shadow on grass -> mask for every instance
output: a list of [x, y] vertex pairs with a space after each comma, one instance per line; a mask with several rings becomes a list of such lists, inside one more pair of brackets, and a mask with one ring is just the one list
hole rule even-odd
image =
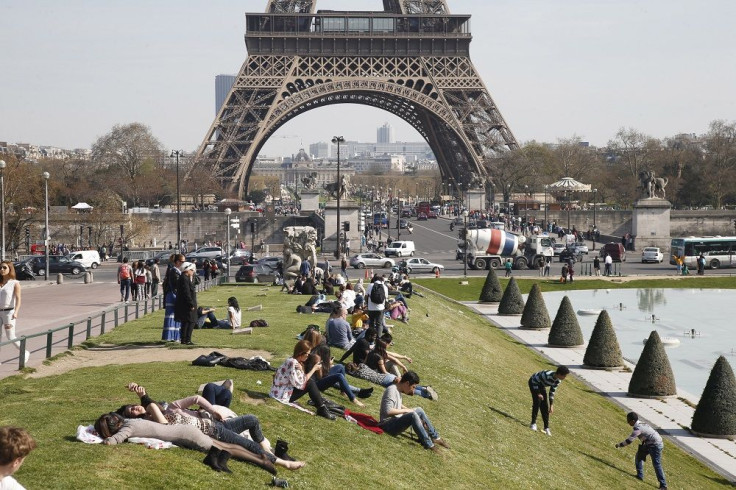
[[488, 407], [494, 412], [506, 418], [514, 421], [520, 424], [526, 428], [527, 424], [512, 415], [508, 413], [495, 408], [496, 407], [490, 406]]
[[632, 473], [620, 468], [617, 466], [609, 462], [595, 456], [590, 455], [583, 452], [578, 452], [581, 454], [595, 461], [605, 465], [620, 472], [625, 475], [631, 475]]
[[172, 347], [179, 344], [168, 342], [159, 341], [154, 343], [148, 342], [128, 342], [120, 344], [96, 344], [85, 346], [86, 349], [92, 351], [115, 351], [122, 350], [145, 349]]
[[732, 482], [725, 478], [705, 477], [712, 481], [720, 485], [725, 486], [736, 487], [736, 483]]

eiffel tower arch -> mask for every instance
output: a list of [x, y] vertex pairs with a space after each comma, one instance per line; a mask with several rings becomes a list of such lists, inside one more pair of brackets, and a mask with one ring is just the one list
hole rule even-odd
[[353, 103], [376, 107], [395, 114], [413, 126], [426, 140], [437, 158], [442, 179], [466, 187], [479, 185], [488, 174], [489, 158], [519, 146], [470, 59], [470, 15], [451, 15], [445, 0], [383, 0], [384, 10], [379, 12], [316, 11], [316, 0], [269, 0], [265, 13], [247, 13], [245, 41], [248, 55], [231, 90], [198, 150], [195, 163], [209, 167], [225, 186], [243, 196], [255, 160], [261, 148], [279, 127], [301, 114], [327, 105]]

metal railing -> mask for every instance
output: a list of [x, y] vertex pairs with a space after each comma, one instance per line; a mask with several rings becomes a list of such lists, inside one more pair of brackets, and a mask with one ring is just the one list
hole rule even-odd
[[[71, 349], [76, 345], [93, 337], [101, 335], [123, 324], [164, 308], [164, 294], [160, 294], [154, 297], [131, 303], [120, 304], [97, 313], [84, 319], [42, 332], [30, 335], [24, 335], [8, 341], [0, 342], [0, 348], [14, 344], [19, 343], [18, 368], [20, 370], [26, 367], [25, 354], [28, 340], [46, 336], [45, 351], [45, 360], [53, 356], [53, 348], [65, 345], [63, 352]], [[204, 291], [228, 281], [226, 276], [220, 276], [215, 279], [201, 282], [197, 287], [197, 291]], [[54, 335], [58, 332], [66, 332], [65, 336]]]

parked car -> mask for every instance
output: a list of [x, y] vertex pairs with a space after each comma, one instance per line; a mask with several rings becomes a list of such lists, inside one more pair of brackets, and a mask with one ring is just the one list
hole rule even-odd
[[[49, 273], [57, 273], [77, 275], [86, 272], [86, 268], [79, 262], [70, 260], [68, 256], [50, 255], [49, 258]], [[33, 257], [32, 271], [37, 275], [42, 275], [45, 273], [46, 263], [44, 256]]]
[[166, 266], [168, 265], [170, 256], [174, 253], [172, 250], [165, 250], [156, 253], [152, 258], [146, 259], [145, 263], [149, 266], [153, 265], [154, 259], [159, 258], [159, 267]]
[[577, 253], [574, 248], [566, 248], [560, 252], [559, 257], [559, 262], [566, 262], [571, 259], [575, 262], [583, 262], [583, 256], [581, 253]]
[[248, 264], [240, 267], [235, 276], [236, 282], [267, 283], [273, 283], [275, 280], [275, 272], [268, 267], [262, 264]]
[[367, 267], [384, 268], [391, 268], [395, 266], [395, 263], [393, 259], [387, 258], [382, 255], [374, 253], [365, 253], [363, 254], [355, 255], [350, 260], [350, 266], [358, 269], [362, 269]]
[[427, 259], [418, 257], [402, 260], [399, 266], [406, 269], [408, 273], [418, 272], [428, 272], [435, 273], [444, 270], [444, 266], [440, 264], [431, 262]]
[[663, 254], [658, 247], [645, 247], [642, 252], [642, 256], [641, 263], [652, 262], [659, 263], [663, 262], [663, 258], [664, 258]]
[[283, 261], [282, 257], [268, 256], [270, 257], [263, 257], [254, 262], [259, 265], [263, 265], [267, 267], [273, 271], [277, 270], [279, 263]]
[[577, 254], [586, 254], [586, 256], [589, 252], [588, 246], [584, 243], [582, 242], [578, 242], [573, 244], [569, 247]]
[[224, 253], [222, 247], [213, 246], [208, 247], [201, 247], [194, 252], [187, 255], [188, 260], [192, 259], [201, 258], [214, 258], [223, 256]]
[[566, 245], [563, 243], [554, 243], [552, 249], [553, 247], [553, 252], [555, 256], [559, 256], [561, 252], [566, 249]]

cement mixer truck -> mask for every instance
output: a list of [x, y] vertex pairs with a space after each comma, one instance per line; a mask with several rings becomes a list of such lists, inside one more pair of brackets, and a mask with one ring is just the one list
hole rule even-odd
[[486, 269], [490, 267], [499, 268], [507, 259], [511, 258], [515, 269], [538, 268], [544, 265], [545, 257], [552, 257], [554, 239], [546, 234], [527, 237], [502, 230], [494, 229], [477, 229], [464, 231], [466, 239], [457, 241], [461, 248], [467, 243], [467, 265], [473, 269]]

